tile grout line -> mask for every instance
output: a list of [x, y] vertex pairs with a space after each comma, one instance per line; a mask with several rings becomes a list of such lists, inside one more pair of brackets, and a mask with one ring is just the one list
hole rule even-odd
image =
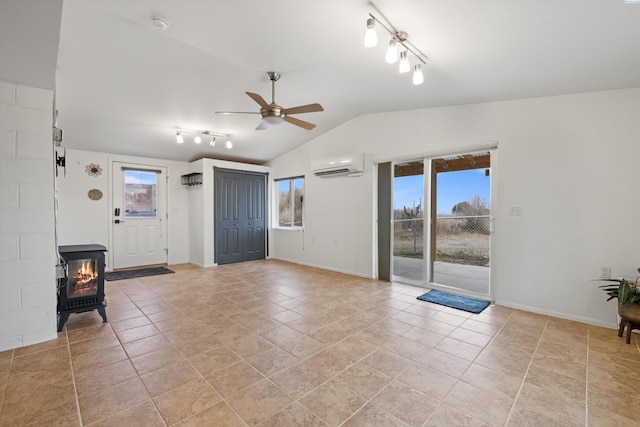
[[75, 399], [76, 409], [80, 425], [80, 427], [83, 427], [84, 423], [83, 424], [82, 414], [80, 408], [79, 398], [78, 393], [73, 366], [72, 354], [71, 354], [69, 337], [68, 334], [68, 330], [65, 326], [65, 336], [67, 343], [67, 349], [69, 357], [69, 364], [74, 391], [74, 395]]
[[535, 358], [535, 356], [541, 343], [542, 339], [547, 328], [549, 322], [548, 317], [545, 321], [545, 325], [539, 338], [530, 360], [530, 361], [524, 374], [519, 388], [517, 393], [515, 397], [504, 425], [508, 426], [510, 420], [525, 383], [527, 376]]
[[9, 368], [7, 374], [7, 383], [5, 386], [4, 390], [0, 399], [0, 417], [1, 417], [4, 406], [8, 388], [9, 380], [9, 376], [10, 376], [13, 365], [15, 354], [15, 349], [11, 349], [11, 355], [9, 359], [10, 360], [9, 364]]
[[588, 427], [589, 423], [588, 424], [589, 418], [589, 362], [590, 344], [591, 336], [590, 338], [591, 333], [590, 328], [587, 328], [587, 339], [586, 362], [585, 385], [585, 427]]

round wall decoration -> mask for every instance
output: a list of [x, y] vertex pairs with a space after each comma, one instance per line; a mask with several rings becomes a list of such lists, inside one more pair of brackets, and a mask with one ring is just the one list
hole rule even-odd
[[101, 199], [103, 196], [103, 194], [101, 190], [97, 189], [90, 189], [88, 193], [88, 197], [92, 200], [96, 201]]
[[91, 176], [96, 176], [101, 175], [102, 169], [98, 164], [89, 163], [91, 164], [87, 165], [86, 166], [85, 171]]

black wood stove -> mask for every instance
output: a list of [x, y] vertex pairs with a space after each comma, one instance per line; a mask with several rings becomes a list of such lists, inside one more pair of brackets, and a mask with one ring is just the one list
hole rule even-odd
[[58, 332], [61, 332], [71, 313], [78, 313], [90, 311], [97, 309], [104, 322], [107, 322], [105, 307], [104, 282], [105, 257], [104, 252], [107, 250], [105, 246], [96, 244], [72, 245], [58, 247], [64, 269], [64, 277], [58, 279]]

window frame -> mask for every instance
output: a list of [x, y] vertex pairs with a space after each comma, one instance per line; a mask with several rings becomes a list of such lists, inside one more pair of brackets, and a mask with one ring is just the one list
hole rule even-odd
[[[275, 200], [274, 205], [275, 209], [274, 222], [274, 228], [285, 230], [304, 230], [305, 222], [305, 175], [300, 175], [298, 176], [294, 176], [274, 179], [275, 191], [274, 190]], [[280, 217], [280, 184], [283, 182], [289, 182], [289, 192], [291, 195], [290, 203], [292, 208], [291, 211], [291, 220], [288, 225], [286, 224], [281, 224]], [[295, 184], [299, 179], [302, 183], [302, 191], [300, 205], [300, 225], [295, 225], [296, 213], [296, 202], [295, 200], [296, 194], [295, 190], [296, 188]], [[291, 191], [292, 188], [295, 191]]]

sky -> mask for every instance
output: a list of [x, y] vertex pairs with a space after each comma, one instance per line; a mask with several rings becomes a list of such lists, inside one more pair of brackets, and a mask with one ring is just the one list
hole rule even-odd
[[[437, 214], [450, 214], [454, 205], [460, 202], [468, 201], [477, 195], [484, 199], [486, 206], [490, 206], [490, 177], [485, 176], [485, 169], [475, 169], [462, 171], [438, 173]], [[415, 205], [421, 204], [424, 210], [423, 174], [413, 176], [394, 178], [394, 209], [411, 208]]]

